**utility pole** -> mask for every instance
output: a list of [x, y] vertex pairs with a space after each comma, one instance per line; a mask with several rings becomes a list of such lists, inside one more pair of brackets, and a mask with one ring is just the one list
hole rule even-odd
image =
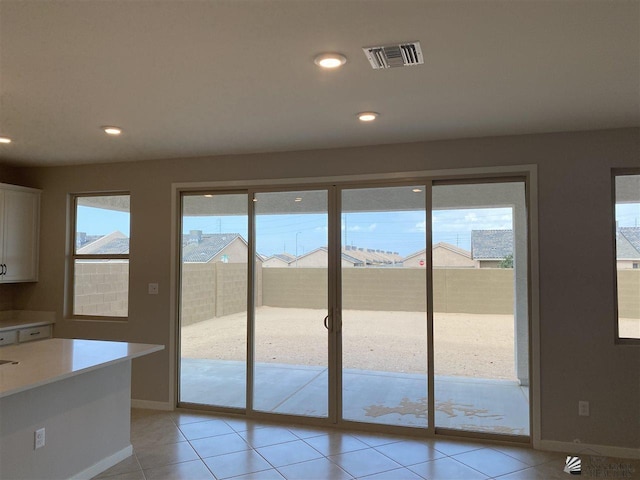
[[344, 237], [344, 244], [345, 246], [348, 245], [347, 235], [348, 230], [347, 225], [347, 215], [345, 212], [344, 217], [344, 224], [345, 228]]

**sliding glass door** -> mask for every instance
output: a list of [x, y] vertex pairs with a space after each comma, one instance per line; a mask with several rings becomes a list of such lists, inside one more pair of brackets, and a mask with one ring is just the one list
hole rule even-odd
[[256, 250], [259, 254], [255, 265], [254, 299], [255, 309], [253, 407], [256, 411], [316, 417], [328, 417], [328, 331], [325, 327], [325, 320], [329, 313], [328, 296], [328, 195], [326, 190], [254, 193]]
[[244, 193], [201, 193], [184, 195], [181, 204], [182, 210], [180, 244], [181, 272], [180, 319], [179, 402], [212, 405], [219, 407], [246, 408], [247, 346], [247, 290], [249, 253], [248, 242], [248, 195]]
[[181, 405], [199, 404], [239, 413], [304, 417], [313, 422], [375, 424], [390, 429], [401, 427], [418, 428], [434, 433], [470, 432], [514, 437], [529, 435], [529, 317], [527, 205], [524, 179], [508, 180], [449, 182], [419, 179], [414, 182], [361, 185], [339, 185], [230, 192], [186, 193], [182, 194], [179, 398]]
[[433, 258], [434, 314], [435, 428], [507, 435], [529, 435], [529, 365], [528, 352], [529, 340], [527, 269], [527, 226], [524, 181], [496, 183], [478, 183], [434, 185], [433, 190]]
[[426, 234], [425, 187], [421, 185], [343, 189], [341, 195], [341, 290], [342, 322], [341, 336], [342, 354], [342, 416], [344, 420], [425, 428], [427, 424], [427, 291], [425, 262]]

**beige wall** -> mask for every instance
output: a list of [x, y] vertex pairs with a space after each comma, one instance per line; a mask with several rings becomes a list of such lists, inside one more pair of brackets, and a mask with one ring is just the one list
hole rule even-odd
[[291, 263], [290, 267], [297, 268], [304, 268], [308, 267], [315, 268], [326, 268], [328, 264], [328, 252], [321, 250], [316, 250], [316, 251], [300, 257], [296, 260]]
[[216, 316], [216, 295], [214, 295], [216, 284], [216, 263], [186, 263], [182, 265], [181, 296], [181, 324], [184, 326], [212, 318]]
[[[356, 268], [342, 271], [343, 308], [357, 310], [426, 311], [426, 275], [424, 270], [397, 268]], [[439, 269], [434, 271], [434, 306], [436, 312], [513, 314], [513, 270]], [[300, 267], [296, 269], [266, 269], [263, 273], [264, 305], [277, 307], [298, 308], [326, 308], [326, 269]]]
[[118, 317], [126, 317], [128, 313], [128, 264], [120, 262], [107, 262], [103, 263], [93, 262], [78, 262], [75, 266], [74, 274], [75, 274], [74, 308], [77, 315], [88, 315], [97, 314]]
[[267, 259], [263, 263], [263, 267], [268, 268], [286, 268], [289, 266], [288, 263], [276, 257], [275, 257]]
[[[87, 371], [81, 374], [39, 386], [35, 389], [19, 392], [0, 399], [0, 471], [0, 479], [54, 479], [87, 478], [86, 471], [110, 456], [131, 446], [130, 417], [124, 413], [131, 406], [130, 360]], [[32, 450], [35, 429], [45, 428], [46, 446], [36, 452]]]
[[27, 179], [24, 173], [23, 169], [16, 168], [11, 166], [0, 163], [0, 183], [16, 184], [20, 185], [31, 186], [26, 184]]
[[514, 290], [513, 269], [434, 269], [433, 275], [434, 287], [434, 311], [452, 313], [507, 314], [514, 314]]
[[635, 259], [637, 260], [617, 260], [617, 269], [633, 269], [635, 263], [636, 265], [640, 264], [640, 259]]
[[[230, 263], [226, 264], [218, 262], [216, 263], [184, 263], [182, 270], [181, 326], [185, 326], [205, 320], [239, 312], [246, 311], [247, 301], [247, 264], [237, 263]], [[256, 289], [257, 293], [255, 302], [256, 306], [262, 306], [262, 267], [258, 263], [256, 271]]]
[[[199, 263], [185, 263], [182, 269], [181, 325], [185, 326], [212, 318], [246, 311], [247, 291], [247, 264]], [[449, 313], [513, 314], [513, 269], [439, 269], [434, 269], [434, 311]], [[426, 311], [425, 292], [426, 277], [424, 271], [415, 271], [402, 268], [362, 268], [354, 272], [348, 271], [343, 273], [342, 281], [345, 309], [376, 310]], [[306, 287], [321, 284], [326, 280], [327, 270], [314, 267], [289, 268], [263, 274], [259, 264], [257, 270], [257, 306], [261, 306], [263, 287], [267, 293], [267, 306], [289, 308], [311, 308], [305, 302], [318, 309], [326, 307], [326, 289]], [[113, 315], [126, 314], [126, 305], [117, 305], [115, 296], [112, 300], [109, 294], [120, 291], [119, 297], [126, 298], [122, 279], [126, 280], [126, 268], [121, 264], [95, 263], [90, 265], [82, 264], [76, 270], [83, 286], [80, 291], [85, 292], [76, 296], [77, 313], [89, 315], [97, 310], [109, 312]], [[640, 318], [640, 270], [618, 272], [619, 316], [626, 318]], [[98, 294], [99, 289], [109, 293]]]
[[[343, 291], [343, 309], [352, 309], [391, 310], [414, 311], [425, 311], [426, 305], [425, 291], [426, 275], [425, 271], [417, 269], [405, 269], [401, 268], [357, 268], [342, 271]], [[372, 304], [377, 308], [368, 308]]]
[[[315, 268], [326, 268], [328, 264], [328, 255], [327, 251], [322, 250], [318, 250], [302, 257], [299, 257], [297, 261], [293, 260], [289, 266], [295, 268], [304, 268], [308, 267]], [[354, 267], [354, 264], [343, 259], [341, 259], [341, 264], [343, 268], [350, 268]]]
[[640, 269], [632, 269], [634, 270], [617, 271], [618, 301], [618, 316], [622, 318], [640, 318]]
[[[640, 448], [640, 381], [640, 348], [613, 344], [614, 303], [611, 168], [638, 167], [640, 132], [639, 128], [616, 130], [468, 139], [298, 152], [256, 154], [83, 166], [28, 168], [19, 171], [25, 185], [43, 189], [41, 219], [40, 282], [20, 286], [13, 299], [13, 308], [54, 311], [63, 319], [67, 209], [67, 195], [71, 192], [130, 191], [132, 224], [129, 321], [120, 323], [59, 321], [55, 335], [169, 344], [171, 332], [169, 294], [171, 263], [171, 186], [172, 182], [237, 181], [315, 177], [383, 173], [395, 174], [413, 171], [537, 164], [539, 241], [540, 334], [541, 396], [541, 433], [542, 439]], [[169, 402], [169, 365], [174, 361], [169, 349], [133, 361], [133, 398]], [[577, 400], [590, 400], [592, 414], [587, 418], [577, 416]], [[148, 282], [160, 283], [160, 295], [147, 295]], [[581, 242], [559, 242], [557, 238], [582, 238]]]
[[[470, 268], [474, 268], [478, 267], [477, 262], [470, 258], [456, 253], [446, 248], [440, 247], [434, 247], [432, 253], [432, 260], [434, 267], [447, 267]], [[408, 268], [426, 268], [426, 253], [422, 251], [422, 254], [413, 256], [404, 260], [403, 267]], [[420, 265], [420, 261], [424, 261], [424, 265]]]
[[222, 262], [222, 258], [225, 254], [229, 263], [242, 263], [246, 264], [248, 260], [248, 246], [239, 238], [237, 238], [232, 242], [210, 261], [210, 263], [217, 262]]
[[433, 263], [434, 267], [463, 267], [472, 268], [476, 267], [476, 263], [472, 258], [461, 255], [442, 247], [433, 248]]
[[280, 306], [321, 309], [327, 308], [327, 269], [315, 268], [293, 268], [266, 268], [262, 270], [262, 301], [265, 306]]
[[13, 310], [13, 301], [15, 294], [21, 286], [18, 284], [0, 284], [0, 311], [4, 311]]
[[499, 266], [501, 262], [500, 260], [480, 260], [482, 261], [478, 261], [479, 267], [479, 268], [486, 269], [495, 269], [500, 268]]
[[[225, 263], [216, 263], [216, 316], [219, 317], [247, 310], [247, 264], [235, 263], [223, 264]], [[260, 291], [260, 276], [257, 277], [257, 290]], [[261, 305], [258, 299], [257, 306]], [[259, 264], [257, 270], [261, 270]]]

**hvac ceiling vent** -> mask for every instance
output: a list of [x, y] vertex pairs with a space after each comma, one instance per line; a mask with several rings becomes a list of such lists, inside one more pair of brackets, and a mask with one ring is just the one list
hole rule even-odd
[[424, 63], [421, 47], [419, 41], [398, 44], [372, 47], [364, 47], [363, 50], [373, 69], [383, 69], [419, 65]]

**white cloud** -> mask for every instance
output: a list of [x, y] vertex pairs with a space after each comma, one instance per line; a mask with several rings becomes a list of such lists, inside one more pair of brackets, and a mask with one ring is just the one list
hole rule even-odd
[[[346, 229], [350, 232], [372, 232], [376, 229], [377, 225], [376, 222], [365, 227], [363, 227], [359, 225], [351, 226]], [[342, 230], [344, 231], [344, 224]]]

